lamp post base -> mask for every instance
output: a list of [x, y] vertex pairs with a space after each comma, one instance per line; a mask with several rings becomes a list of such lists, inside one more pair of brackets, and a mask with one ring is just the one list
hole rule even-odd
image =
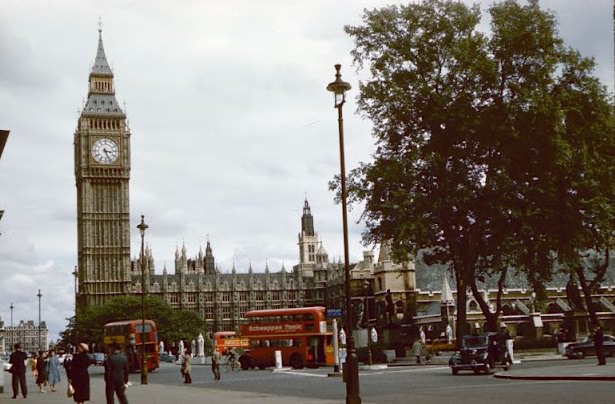
[[148, 384], [148, 373], [147, 364], [145, 363], [146, 364], [142, 364], [141, 371], [141, 384]]
[[360, 404], [361, 402], [359, 387], [359, 372], [358, 365], [359, 363], [356, 349], [351, 348], [344, 364], [344, 379], [346, 383], [346, 392], [347, 390], [346, 401], [347, 404]]

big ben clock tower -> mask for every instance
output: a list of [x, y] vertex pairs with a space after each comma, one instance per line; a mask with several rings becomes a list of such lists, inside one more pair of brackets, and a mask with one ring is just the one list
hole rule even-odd
[[113, 297], [127, 295], [129, 291], [130, 247], [129, 191], [130, 169], [130, 134], [125, 115], [115, 99], [114, 77], [106, 58], [103, 46], [101, 29], [99, 29], [98, 47], [95, 61], [89, 76], [88, 98], [79, 118], [74, 136], [75, 158], [75, 173], [77, 197], [78, 268], [77, 316], [85, 306], [103, 304]]

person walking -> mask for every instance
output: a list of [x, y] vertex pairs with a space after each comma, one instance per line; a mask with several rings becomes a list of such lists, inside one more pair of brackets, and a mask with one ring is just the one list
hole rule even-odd
[[604, 334], [601, 326], [598, 322], [594, 328], [594, 345], [596, 353], [598, 360], [598, 365], [606, 365], [606, 358], [604, 353], [603, 344]]
[[54, 350], [50, 350], [47, 361], [47, 378], [50, 388], [51, 392], [56, 392], [56, 385], [61, 381], [60, 364], [57, 356]]
[[37, 366], [38, 356], [35, 352], [30, 359], [30, 366], [33, 377], [36, 380], [38, 377]]
[[40, 350], [39, 353], [36, 366], [37, 370], [37, 374], [36, 383], [38, 385], [40, 393], [46, 393], [45, 387], [47, 383], [47, 359], [46, 352]]
[[106, 400], [107, 404], [114, 404], [114, 395], [116, 395], [121, 404], [128, 404], [128, 401], [125, 392], [129, 377], [129, 366], [127, 358], [121, 353], [119, 344], [112, 344], [112, 353], [106, 358], [104, 368], [105, 390]]
[[415, 355], [417, 364], [421, 364], [421, 357], [423, 352], [423, 346], [420, 339], [417, 339], [414, 343], [412, 347], [413, 354]]
[[77, 403], [81, 404], [90, 400], [90, 384], [88, 368], [90, 364], [90, 360], [87, 353], [89, 349], [87, 344], [81, 343], [77, 345], [77, 352], [73, 357], [68, 368], [67, 367], [69, 381], [74, 389], [73, 400]]
[[18, 342], [14, 346], [14, 351], [11, 355], [9, 361], [11, 365], [10, 372], [12, 375], [12, 386], [13, 394], [12, 398], [16, 399], [19, 392], [19, 387], [21, 387], [21, 391], [23, 398], [27, 398], [26, 374], [26, 366], [27, 354], [21, 350], [21, 346]]
[[182, 374], [184, 377], [184, 382], [185, 384], [189, 384], [192, 382], [191, 377], [191, 357], [187, 348], [186, 349], [185, 347], [184, 352], [182, 355], [182, 364], [181, 371], [182, 369]]
[[212, 371], [215, 380], [220, 380], [220, 367], [221, 355], [219, 351], [215, 348], [212, 354]]

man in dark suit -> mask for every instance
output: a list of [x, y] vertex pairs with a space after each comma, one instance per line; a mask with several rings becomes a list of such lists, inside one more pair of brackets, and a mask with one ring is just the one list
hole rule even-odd
[[603, 342], [604, 334], [600, 324], [596, 324], [594, 328], [594, 345], [596, 353], [598, 360], [598, 365], [606, 365], [606, 360], [603, 347]]
[[129, 404], [125, 394], [126, 384], [128, 383], [129, 371], [128, 359], [121, 353], [119, 345], [115, 344], [112, 347], [112, 353], [107, 358], [105, 362], [105, 391], [107, 404], [114, 404], [114, 394], [117, 395], [118, 399], [121, 404]]
[[21, 391], [24, 398], [28, 397], [27, 396], [27, 390], [25, 374], [26, 370], [25, 362], [27, 359], [26, 353], [22, 351], [19, 343], [14, 344], [14, 352], [11, 354], [9, 362], [12, 366], [11, 365], [10, 371], [12, 374], [12, 379], [13, 399], [17, 398], [19, 390], [19, 386], [21, 386]]

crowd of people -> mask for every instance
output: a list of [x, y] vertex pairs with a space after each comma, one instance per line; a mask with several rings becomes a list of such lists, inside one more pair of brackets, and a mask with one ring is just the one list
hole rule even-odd
[[[20, 344], [16, 343], [9, 360], [10, 366], [8, 370], [12, 375], [12, 381], [13, 399], [17, 398], [20, 392], [23, 398], [27, 398], [28, 392], [26, 381], [26, 372], [29, 367], [40, 393], [57, 392], [57, 386], [62, 380], [61, 366], [63, 367], [66, 375], [68, 388], [67, 393], [75, 403], [81, 404], [90, 400], [90, 379], [88, 369], [91, 363], [90, 357], [88, 355], [89, 347], [85, 342], [77, 345], [75, 354], [65, 356], [62, 366], [55, 350], [40, 351], [30, 357], [23, 351]], [[128, 404], [124, 391], [125, 386], [128, 381], [128, 362], [117, 345], [105, 362], [106, 400], [108, 404], [114, 404], [114, 393], [118, 398], [121, 404]]]

